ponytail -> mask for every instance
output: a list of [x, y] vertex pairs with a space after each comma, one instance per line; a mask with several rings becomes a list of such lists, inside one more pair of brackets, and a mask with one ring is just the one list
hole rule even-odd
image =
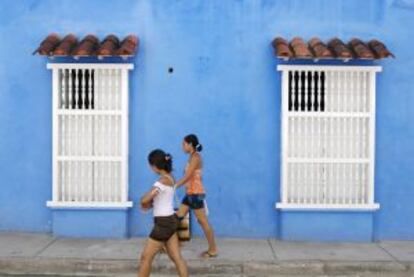
[[191, 135], [187, 135], [184, 139], [187, 143], [191, 145], [196, 152], [201, 152], [203, 150], [203, 146], [200, 144], [198, 139], [196, 135], [194, 134], [189, 134]]
[[148, 156], [148, 160], [151, 166], [155, 166], [156, 168], [160, 170], [164, 170], [169, 173], [172, 171], [172, 156], [169, 154], [160, 149], [154, 149]]

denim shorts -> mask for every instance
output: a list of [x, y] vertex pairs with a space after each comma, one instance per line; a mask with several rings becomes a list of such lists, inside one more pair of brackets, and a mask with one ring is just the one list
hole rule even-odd
[[190, 207], [192, 209], [200, 209], [204, 208], [204, 204], [205, 194], [194, 194], [190, 195], [185, 195], [185, 197], [183, 199], [182, 204], [183, 204]]

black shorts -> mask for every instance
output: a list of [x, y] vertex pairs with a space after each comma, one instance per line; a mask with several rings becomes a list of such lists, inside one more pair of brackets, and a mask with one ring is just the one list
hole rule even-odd
[[178, 227], [178, 219], [176, 215], [174, 213], [174, 215], [162, 217], [154, 217], [154, 226], [149, 236], [151, 238], [158, 241], [165, 242], [169, 240], [177, 231]]
[[190, 207], [192, 209], [199, 209], [204, 208], [204, 204], [205, 194], [193, 194], [191, 195], [187, 195], [183, 198], [182, 203], [183, 204]]

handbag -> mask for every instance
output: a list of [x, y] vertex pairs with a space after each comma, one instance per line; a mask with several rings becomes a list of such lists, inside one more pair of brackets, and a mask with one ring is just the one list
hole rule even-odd
[[[182, 220], [179, 220], [177, 228], [177, 232], [179, 240], [180, 241], [190, 241], [191, 239], [190, 212], [190, 210], [184, 217]], [[176, 207], [173, 209], [178, 212], [179, 202], [176, 192], [175, 188], [174, 186], [174, 191], [175, 203]]]

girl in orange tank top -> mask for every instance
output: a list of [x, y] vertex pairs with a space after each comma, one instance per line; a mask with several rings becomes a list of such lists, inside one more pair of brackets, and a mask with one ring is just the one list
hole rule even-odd
[[203, 230], [208, 242], [209, 246], [208, 250], [205, 251], [200, 255], [205, 258], [211, 258], [216, 257], [218, 252], [214, 236], [213, 230], [208, 221], [205, 209], [205, 191], [202, 179], [202, 159], [200, 153], [202, 150], [202, 145], [200, 144], [196, 135], [192, 134], [185, 137], [183, 141], [183, 149], [185, 153], [189, 154], [189, 160], [186, 167], [184, 177], [179, 180], [174, 186], [177, 188], [185, 184], [186, 188], [186, 194], [178, 211], [177, 214], [179, 218], [183, 218], [190, 210], [193, 210], [196, 217]]
[[[205, 192], [202, 180], [202, 168], [199, 168], [194, 170], [186, 186], [186, 194], [189, 195], [205, 194]], [[197, 152], [191, 155], [198, 155], [201, 160], [200, 154]], [[189, 169], [189, 162], [186, 167], [186, 171], [190, 170]]]

